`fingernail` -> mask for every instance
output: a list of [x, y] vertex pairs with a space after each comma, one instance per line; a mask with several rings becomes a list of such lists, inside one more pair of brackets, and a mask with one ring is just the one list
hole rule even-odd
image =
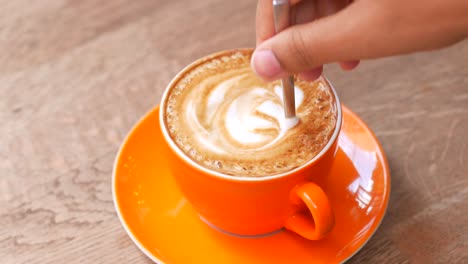
[[271, 50], [259, 50], [254, 52], [251, 61], [251, 66], [255, 73], [261, 77], [267, 80], [273, 80], [281, 77], [284, 73], [279, 62], [274, 54]]

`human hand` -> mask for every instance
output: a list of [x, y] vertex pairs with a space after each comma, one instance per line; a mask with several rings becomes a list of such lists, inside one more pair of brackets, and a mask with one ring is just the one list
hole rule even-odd
[[292, 25], [285, 30], [275, 35], [274, 26], [272, 0], [258, 0], [256, 23], [257, 47], [252, 57], [252, 67], [259, 76], [268, 81], [278, 79], [291, 74], [299, 74], [304, 80], [315, 80], [322, 72], [323, 64], [335, 62], [340, 62], [341, 67], [346, 70], [354, 69], [361, 59], [368, 59], [436, 49], [448, 46], [462, 40], [468, 36], [468, 0], [416, 0], [412, 1], [402, 0], [290, 0]]

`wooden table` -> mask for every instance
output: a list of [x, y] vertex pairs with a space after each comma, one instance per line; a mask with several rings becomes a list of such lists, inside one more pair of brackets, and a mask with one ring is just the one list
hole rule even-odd
[[[114, 157], [125, 135], [142, 115], [157, 104], [167, 83], [184, 65], [205, 54], [224, 49], [254, 45], [254, 20], [256, 0], [231, 1], [211, 0], [200, 1], [124, 0], [100, 1], [85, 0], [75, 1], [58, 0], [40, 1], [1, 1], [0, 19], [0, 262], [5, 264], [34, 263], [151, 263], [131, 242], [121, 226], [114, 210], [111, 194], [111, 176]], [[326, 67], [326, 73], [339, 91], [342, 101], [361, 116], [376, 133], [388, 155], [392, 174], [392, 193], [387, 215], [373, 239], [348, 263], [468, 263], [468, 41], [436, 52], [364, 62], [354, 73], [344, 73], [335, 66]]]

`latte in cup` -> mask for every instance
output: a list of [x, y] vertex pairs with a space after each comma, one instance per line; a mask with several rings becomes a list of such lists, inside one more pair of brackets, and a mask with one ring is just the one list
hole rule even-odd
[[299, 122], [293, 126], [285, 119], [281, 85], [279, 81], [267, 83], [258, 78], [250, 68], [251, 50], [238, 50], [221, 57], [214, 57], [192, 66], [178, 78], [167, 93], [164, 119], [169, 135], [181, 151], [194, 162], [208, 169], [228, 175], [251, 177], [270, 176], [290, 171], [313, 159], [328, 143], [334, 131], [337, 120], [336, 100], [327, 80], [320, 78], [312, 83], [295, 78], [295, 89], [296, 111]]

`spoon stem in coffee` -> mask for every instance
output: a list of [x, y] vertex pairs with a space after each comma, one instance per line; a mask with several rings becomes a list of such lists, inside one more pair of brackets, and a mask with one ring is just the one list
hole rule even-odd
[[[281, 80], [282, 87], [283, 91], [283, 101], [285, 116], [285, 118], [290, 119], [296, 119], [295, 99], [294, 84], [294, 80], [293, 76], [287, 76]], [[290, 25], [290, 15], [289, 0], [273, 0], [274, 20], [276, 34], [286, 28]]]
[[283, 100], [285, 115], [286, 118], [294, 118], [296, 117], [295, 104], [294, 80], [292, 76], [287, 76], [289, 77], [284, 78], [281, 80], [283, 92]]

